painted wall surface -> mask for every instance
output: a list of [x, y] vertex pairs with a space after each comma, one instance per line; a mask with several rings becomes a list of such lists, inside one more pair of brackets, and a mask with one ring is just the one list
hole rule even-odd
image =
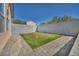
[[79, 46], [78, 48], [79, 44], [79, 33], [74, 44], [69, 54], [69, 56], [79, 56]]
[[4, 23], [5, 25], [4, 27], [5, 33], [8, 29], [8, 20], [9, 22], [8, 17], [8, 4], [6, 2], [4, 5], [4, 21], [5, 19]]
[[19, 34], [22, 33], [26, 33], [35, 32], [36, 31], [36, 27], [38, 26], [25, 25], [17, 24], [12, 24], [12, 32], [15, 33]]
[[70, 21], [72, 22], [68, 22], [56, 23], [44, 25], [41, 25], [37, 27], [37, 31], [39, 32], [43, 32], [54, 33], [67, 35], [77, 35], [79, 32], [79, 21]]
[[11, 31], [11, 12], [9, 4], [5, 3], [4, 6], [4, 26], [5, 24], [4, 28], [5, 32], [8, 31], [12, 32]]
[[36, 26], [36, 23], [32, 21], [28, 21], [27, 20], [26, 25]]

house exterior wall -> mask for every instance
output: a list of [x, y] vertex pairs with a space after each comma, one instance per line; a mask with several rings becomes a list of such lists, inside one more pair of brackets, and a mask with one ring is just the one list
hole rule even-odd
[[36, 26], [36, 23], [32, 21], [27, 21], [26, 23], [27, 25]]
[[[10, 7], [8, 3], [4, 3], [4, 5], [2, 2], [2, 10], [3, 14], [0, 15], [0, 53], [1, 51], [4, 47], [10, 38], [11, 36], [11, 11]], [[2, 16], [1, 17], [1, 15], [2, 15]]]
[[[1, 9], [0, 22], [1, 24], [0, 29], [4, 31], [1, 32], [6, 32], [6, 26], [7, 22], [6, 24], [8, 16], [7, 14], [8, 4], [6, 2], [5, 4], [1, 3], [1, 7], [0, 5]], [[4, 11], [3, 13], [1, 12]], [[1, 15], [2, 15], [2, 16], [1, 17]], [[2, 19], [2, 17], [3, 17], [3, 18]]]
[[13, 11], [13, 3], [12, 5], [9, 3], [0, 3], [0, 34], [6, 32], [10, 32], [7, 34], [11, 36], [11, 17], [13, 17], [14, 16]]
[[7, 30], [7, 26], [8, 28], [7, 24], [8, 18], [7, 12], [8, 14], [8, 4], [6, 2], [4, 5], [4, 23], [5, 21], [4, 26], [5, 24], [4, 29], [5, 33]]
[[5, 26], [4, 25], [5, 32], [8, 31], [10, 32], [9, 34], [11, 34], [11, 18], [11, 13], [9, 4], [5, 3], [4, 6], [4, 14]]

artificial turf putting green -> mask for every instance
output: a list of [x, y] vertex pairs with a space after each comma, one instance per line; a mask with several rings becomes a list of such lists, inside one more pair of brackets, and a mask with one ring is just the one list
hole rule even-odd
[[51, 34], [45, 33], [33, 32], [35, 33], [29, 33], [21, 34], [21, 35], [24, 39], [32, 48], [36, 48], [45, 44], [53, 40], [57, 40], [56, 39], [61, 37], [62, 35], [55, 34]]

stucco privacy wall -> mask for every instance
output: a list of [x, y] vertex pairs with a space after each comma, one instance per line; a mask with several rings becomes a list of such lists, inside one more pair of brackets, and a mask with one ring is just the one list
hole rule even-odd
[[12, 24], [12, 32], [15, 33], [19, 34], [21, 33], [25, 33], [28, 32], [26, 33], [31, 32], [35, 32], [36, 31], [36, 27], [38, 26], [25, 25], [17, 24]]
[[77, 35], [79, 32], [79, 21], [77, 20], [75, 21], [66, 22], [56, 23], [48, 24], [46, 25], [42, 25], [38, 26], [37, 31], [39, 32], [43, 32], [54, 33], [67, 35]]
[[77, 37], [77, 38], [70, 52], [69, 56], [79, 56], [79, 33]]

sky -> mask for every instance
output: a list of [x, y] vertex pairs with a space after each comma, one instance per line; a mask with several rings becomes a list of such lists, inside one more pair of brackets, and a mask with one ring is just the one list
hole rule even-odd
[[59, 17], [66, 16], [71, 16], [77, 18], [79, 18], [79, 4], [61, 4], [51, 3], [47, 4], [41, 3], [18, 3], [14, 4], [14, 17], [15, 19], [19, 19], [27, 21], [27, 20], [31, 20], [39, 24], [39, 23], [46, 22], [52, 18], [56, 16], [61, 16]]

